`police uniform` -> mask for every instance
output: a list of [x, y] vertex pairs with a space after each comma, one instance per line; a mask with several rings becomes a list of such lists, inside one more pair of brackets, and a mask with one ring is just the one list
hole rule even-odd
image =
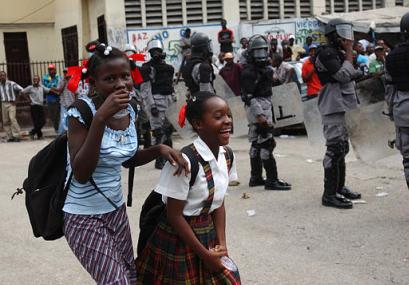
[[408, 57], [409, 53], [409, 42], [400, 44], [392, 50], [386, 58], [385, 75], [386, 83], [385, 98], [389, 107], [391, 116], [394, 121], [396, 129], [396, 146], [399, 150], [403, 158], [404, 173], [407, 185], [409, 189], [409, 73], [408, 69], [409, 63]]
[[213, 82], [215, 78], [214, 72], [212, 66], [208, 60], [201, 57], [195, 57], [189, 59], [183, 69], [182, 73], [186, 86], [192, 95], [193, 93], [200, 91], [206, 91], [210, 92], [215, 93], [215, 90], [213, 86]]
[[192, 55], [191, 57], [184, 66], [182, 70], [182, 75], [186, 86], [191, 94], [193, 94], [199, 91], [205, 91], [215, 93], [215, 90], [213, 86], [213, 82], [215, 78], [214, 71], [210, 61], [212, 54], [211, 42], [207, 35], [203, 33], [197, 32], [191, 37], [191, 51]]
[[[336, 47], [330, 45], [321, 47], [318, 49], [315, 62], [315, 67], [320, 80], [323, 86], [319, 92], [318, 103], [318, 108], [321, 114], [324, 134], [327, 149], [323, 160], [324, 174], [324, 191], [322, 201], [323, 205], [340, 208], [352, 208], [352, 203], [347, 199], [358, 199], [361, 195], [352, 191], [345, 186], [345, 176], [346, 172], [345, 157], [349, 151], [349, 140], [345, 118], [345, 113], [358, 107], [358, 102], [355, 90], [355, 83], [354, 79], [362, 75], [361, 70], [356, 70], [350, 61], [345, 60], [343, 53]], [[345, 23], [342, 19], [340, 23]]]
[[[250, 39], [249, 48], [250, 49], [249, 56], [253, 56], [250, 60], [249, 64], [245, 65], [241, 75], [241, 83], [242, 97], [244, 102], [249, 125], [249, 140], [251, 144], [250, 153], [249, 151], [251, 166], [251, 176], [249, 186], [265, 185], [265, 190], [289, 190], [291, 185], [283, 181], [278, 179], [277, 168], [275, 159], [273, 155], [273, 151], [276, 145], [272, 132], [273, 125], [272, 102], [271, 103], [273, 80], [273, 70], [266, 65], [267, 55], [267, 43], [263, 36], [257, 35]], [[257, 120], [257, 116], [264, 116], [268, 126], [261, 126]], [[254, 49], [261, 50], [262, 55], [265, 50], [265, 55], [258, 59], [254, 58]], [[267, 179], [265, 182], [262, 177], [262, 172], [263, 166], [266, 172]]]
[[[142, 69], [142, 74], [144, 78], [144, 82], [140, 85], [141, 96], [143, 100], [144, 109], [147, 111], [151, 128], [155, 139], [155, 145], [163, 143], [167, 145], [172, 146], [171, 136], [173, 129], [165, 115], [166, 111], [170, 104], [176, 100], [175, 98], [173, 85], [174, 67], [166, 63], [163, 59], [159, 60], [153, 58], [148, 62], [143, 64]], [[158, 158], [154, 166], [160, 170], [163, 166], [165, 161], [161, 158]]]

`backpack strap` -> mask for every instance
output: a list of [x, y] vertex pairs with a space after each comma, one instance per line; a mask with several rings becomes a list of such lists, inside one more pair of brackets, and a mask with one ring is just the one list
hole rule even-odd
[[193, 143], [191, 144], [186, 146], [181, 149], [181, 152], [185, 154], [188, 158], [190, 162], [190, 164], [191, 170], [190, 168], [191, 178], [189, 184], [189, 188], [191, 188], [195, 182], [196, 180], [199, 169], [199, 163], [198, 159]]
[[93, 118], [93, 113], [91, 109], [87, 103], [84, 100], [78, 99], [68, 108], [76, 107], [74, 108], [77, 108], [81, 115], [81, 116], [85, 123], [86, 128], [89, 129], [91, 125]]
[[225, 145], [227, 146], [223, 146], [225, 153], [224, 153], [226, 161], [228, 172], [230, 172], [234, 159], [234, 157], [232, 149], [229, 146]]

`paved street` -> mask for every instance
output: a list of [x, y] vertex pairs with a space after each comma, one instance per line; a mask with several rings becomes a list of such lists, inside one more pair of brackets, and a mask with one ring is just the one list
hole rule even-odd
[[[355, 190], [361, 192], [367, 204], [355, 205], [353, 210], [339, 210], [321, 207], [320, 202], [323, 185], [323, 172], [321, 162], [323, 151], [309, 147], [305, 136], [278, 139], [276, 153], [280, 177], [294, 184], [291, 192], [264, 191], [261, 187], [249, 189], [247, 185], [249, 177], [248, 144], [245, 138], [232, 138], [231, 145], [235, 151], [241, 185], [230, 189], [226, 197], [229, 253], [238, 265], [244, 285], [297, 284], [369, 284], [373, 285], [396, 284], [409, 284], [409, 194], [402, 174], [400, 157], [396, 156], [368, 165], [358, 161], [350, 153], [347, 165], [347, 182]], [[10, 202], [10, 196], [16, 187], [20, 187], [26, 174], [29, 159], [50, 140], [15, 143], [0, 143], [0, 178], [1, 187], [0, 198], [0, 243], [2, 247], [0, 251], [0, 284], [94, 284], [68, 248], [65, 239], [49, 242], [33, 238], [24, 204], [24, 196], [19, 196]], [[134, 197], [134, 206], [128, 209], [135, 248], [138, 234], [138, 221], [141, 204], [157, 180], [159, 174], [152, 163], [136, 170]], [[176, 139], [175, 147], [179, 148], [189, 142]], [[127, 171], [123, 171], [123, 185], [126, 190]], [[246, 210], [255, 210], [255, 215], [249, 217]], [[376, 197], [380, 192], [387, 192], [388, 196]], [[248, 193], [249, 199], [241, 199], [244, 193]]]

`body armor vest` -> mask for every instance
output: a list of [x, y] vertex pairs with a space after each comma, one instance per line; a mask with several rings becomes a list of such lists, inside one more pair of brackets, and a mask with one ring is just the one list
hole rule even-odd
[[150, 68], [150, 67], [154, 69], [154, 73], [155, 75], [153, 79], [151, 79], [152, 94], [170, 95], [174, 93], [173, 82], [174, 70], [173, 66], [169, 65], [164, 62], [156, 63], [150, 61], [144, 65]]
[[390, 75], [392, 79], [392, 84], [394, 84], [399, 91], [409, 91], [409, 43], [405, 41], [405, 43], [400, 44], [392, 50], [386, 58], [385, 66], [387, 71]]
[[332, 47], [328, 46], [323, 46], [318, 48], [315, 58], [314, 65], [316, 71], [319, 79], [322, 85], [329, 83], [334, 83], [338, 82], [331, 76], [334, 74], [341, 68], [344, 61], [344, 57], [339, 51]]

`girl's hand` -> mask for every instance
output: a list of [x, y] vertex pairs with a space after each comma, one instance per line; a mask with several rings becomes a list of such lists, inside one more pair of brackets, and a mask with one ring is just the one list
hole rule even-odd
[[225, 252], [225, 256], [229, 257], [228, 256], [228, 251], [225, 245], [216, 245], [212, 250], [216, 252]]
[[203, 258], [203, 262], [204, 262], [206, 268], [211, 272], [220, 272], [224, 270], [225, 268], [221, 262], [221, 260], [220, 260], [222, 256], [226, 256], [227, 252], [222, 250], [218, 251], [213, 250], [209, 250], [207, 255]]
[[97, 114], [101, 116], [104, 121], [106, 121], [110, 118], [116, 113], [121, 110], [127, 108], [128, 104], [130, 100], [129, 91], [128, 91], [124, 89], [119, 89], [121, 90], [117, 90], [108, 96], [97, 111]]
[[177, 168], [173, 175], [176, 176], [174, 175], [180, 176], [183, 170], [184, 170], [186, 177], [189, 172], [188, 162], [185, 160], [180, 152], [173, 149], [166, 145], [161, 144], [163, 145], [160, 145], [160, 152], [161, 156], [165, 157], [171, 164]]

